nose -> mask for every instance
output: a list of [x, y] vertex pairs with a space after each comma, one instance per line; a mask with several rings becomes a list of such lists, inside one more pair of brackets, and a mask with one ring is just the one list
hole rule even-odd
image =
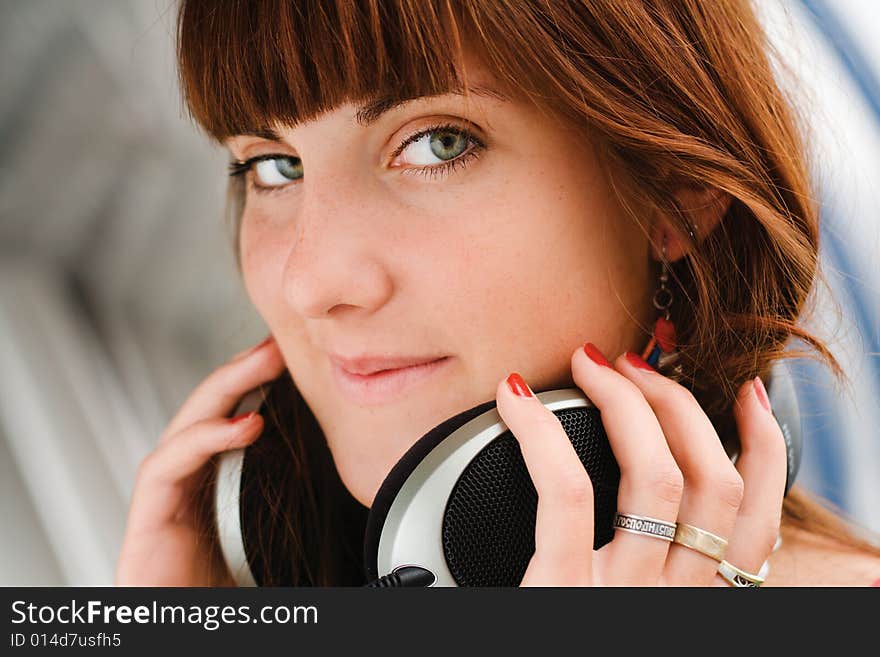
[[356, 309], [365, 314], [374, 313], [388, 301], [393, 291], [393, 282], [384, 258], [388, 252], [388, 244], [380, 227], [369, 220], [382, 216], [376, 209], [371, 209], [354, 194], [339, 195], [339, 182], [331, 189], [313, 187], [304, 191], [296, 222], [296, 234], [286, 260], [283, 280], [285, 299], [302, 317], [322, 318]]

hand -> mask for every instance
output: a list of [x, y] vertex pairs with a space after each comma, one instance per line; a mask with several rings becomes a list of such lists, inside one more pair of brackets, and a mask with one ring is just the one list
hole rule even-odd
[[[689, 390], [654, 370], [635, 354], [620, 355], [612, 366], [590, 342], [573, 353], [571, 363], [574, 382], [598, 408], [621, 474], [617, 503], [618, 512], [693, 525], [729, 540], [725, 560], [745, 571], [756, 573], [770, 554], [778, 534], [786, 475], [786, 456], [783, 435], [774, 417], [764, 406], [751, 379], [739, 388], [733, 410], [742, 447], [735, 467], [725, 453], [715, 429]], [[594, 552], [594, 510], [592, 484], [557, 416], [532, 396], [518, 396], [507, 382], [519, 376], [515, 374], [497, 386], [497, 411], [517, 439], [538, 495], [534, 552], [520, 586], [695, 586], [728, 584], [716, 574], [718, 562], [688, 547], [618, 529], [612, 541]]]
[[114, 582], [118, 586], [234, 586], [234, 581], [225, 564], [216, 541], [207, 544], [205, 538], [214, 535], [202, 512], [206, 505], [210, 508], [206, 480], [212, 473], [214, 455], [227, 450], [243, 447], [258, 439], [264, 425], [261, 415], [251, 414], [231, 419], [227, 417], [250, 390], [279, 376], [286, 366], [275, 341], [270, 338], [259, 345], [235, 356], [204, 379], [190, 395], [160, 437], [157, 448], [141, 462], [134, 487], [127, 524]]

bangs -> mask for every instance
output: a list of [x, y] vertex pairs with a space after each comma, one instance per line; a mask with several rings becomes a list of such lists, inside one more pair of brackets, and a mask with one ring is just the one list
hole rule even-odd
[[[341, 0], [262, 0], [255, 2], [232, 0], [181, 0], [177, 29], [178, 70], [183, 101], [190, 116], [218, 143], [233, 135], [270, 133], [275, 125], [294, 126], [346, 103], [379, 102], [390, 106], [409, 99], [459, 90], [467, 96], [468, 85], [465, 67], [464, 32], [472, 32], [460, 12], [468, 4], [438, 0], [367, 0], [356, 2]], [[475, 46], [477, 40], [468, 40], [468, 62], [484, 60]]]

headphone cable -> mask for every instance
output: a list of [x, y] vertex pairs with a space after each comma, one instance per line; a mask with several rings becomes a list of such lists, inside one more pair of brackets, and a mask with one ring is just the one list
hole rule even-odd
[[427, 587], [434, 583], [436, 579], [434, 574], [430, 570], [417, 566], [401, 566], [390, 573], [368, 583], [364, 586], [370, 588], [409, 587]]

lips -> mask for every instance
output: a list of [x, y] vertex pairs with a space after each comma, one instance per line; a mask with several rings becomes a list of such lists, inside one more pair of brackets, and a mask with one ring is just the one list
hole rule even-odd
[[[424, 357], [392, 359], [388, 358], [368, 360], [363, 358], [360, 362], [346, 361], [345, 368], [336, 360], [331, 358], [331, 367], [334, 379], [340, 392], [349, 400], [360, 405], [375, 405], [390, 402], [400, 397], [405, 391], [411, 393], [417, 385], [445, 370], [452, 357], [444, 356], [431, 360]], [[373, 373], [361, 374], [350, 371], [347, 366]]]
[[439, 355], [417, 356], [396, 356], [392, 357], [367, 355], [349, 358], [331, 354], [330, 358], [336, 365], [350, 374], [369, 375], [386, 370], [391, 370], [405, 368], [432, 362], [445, 356]]

